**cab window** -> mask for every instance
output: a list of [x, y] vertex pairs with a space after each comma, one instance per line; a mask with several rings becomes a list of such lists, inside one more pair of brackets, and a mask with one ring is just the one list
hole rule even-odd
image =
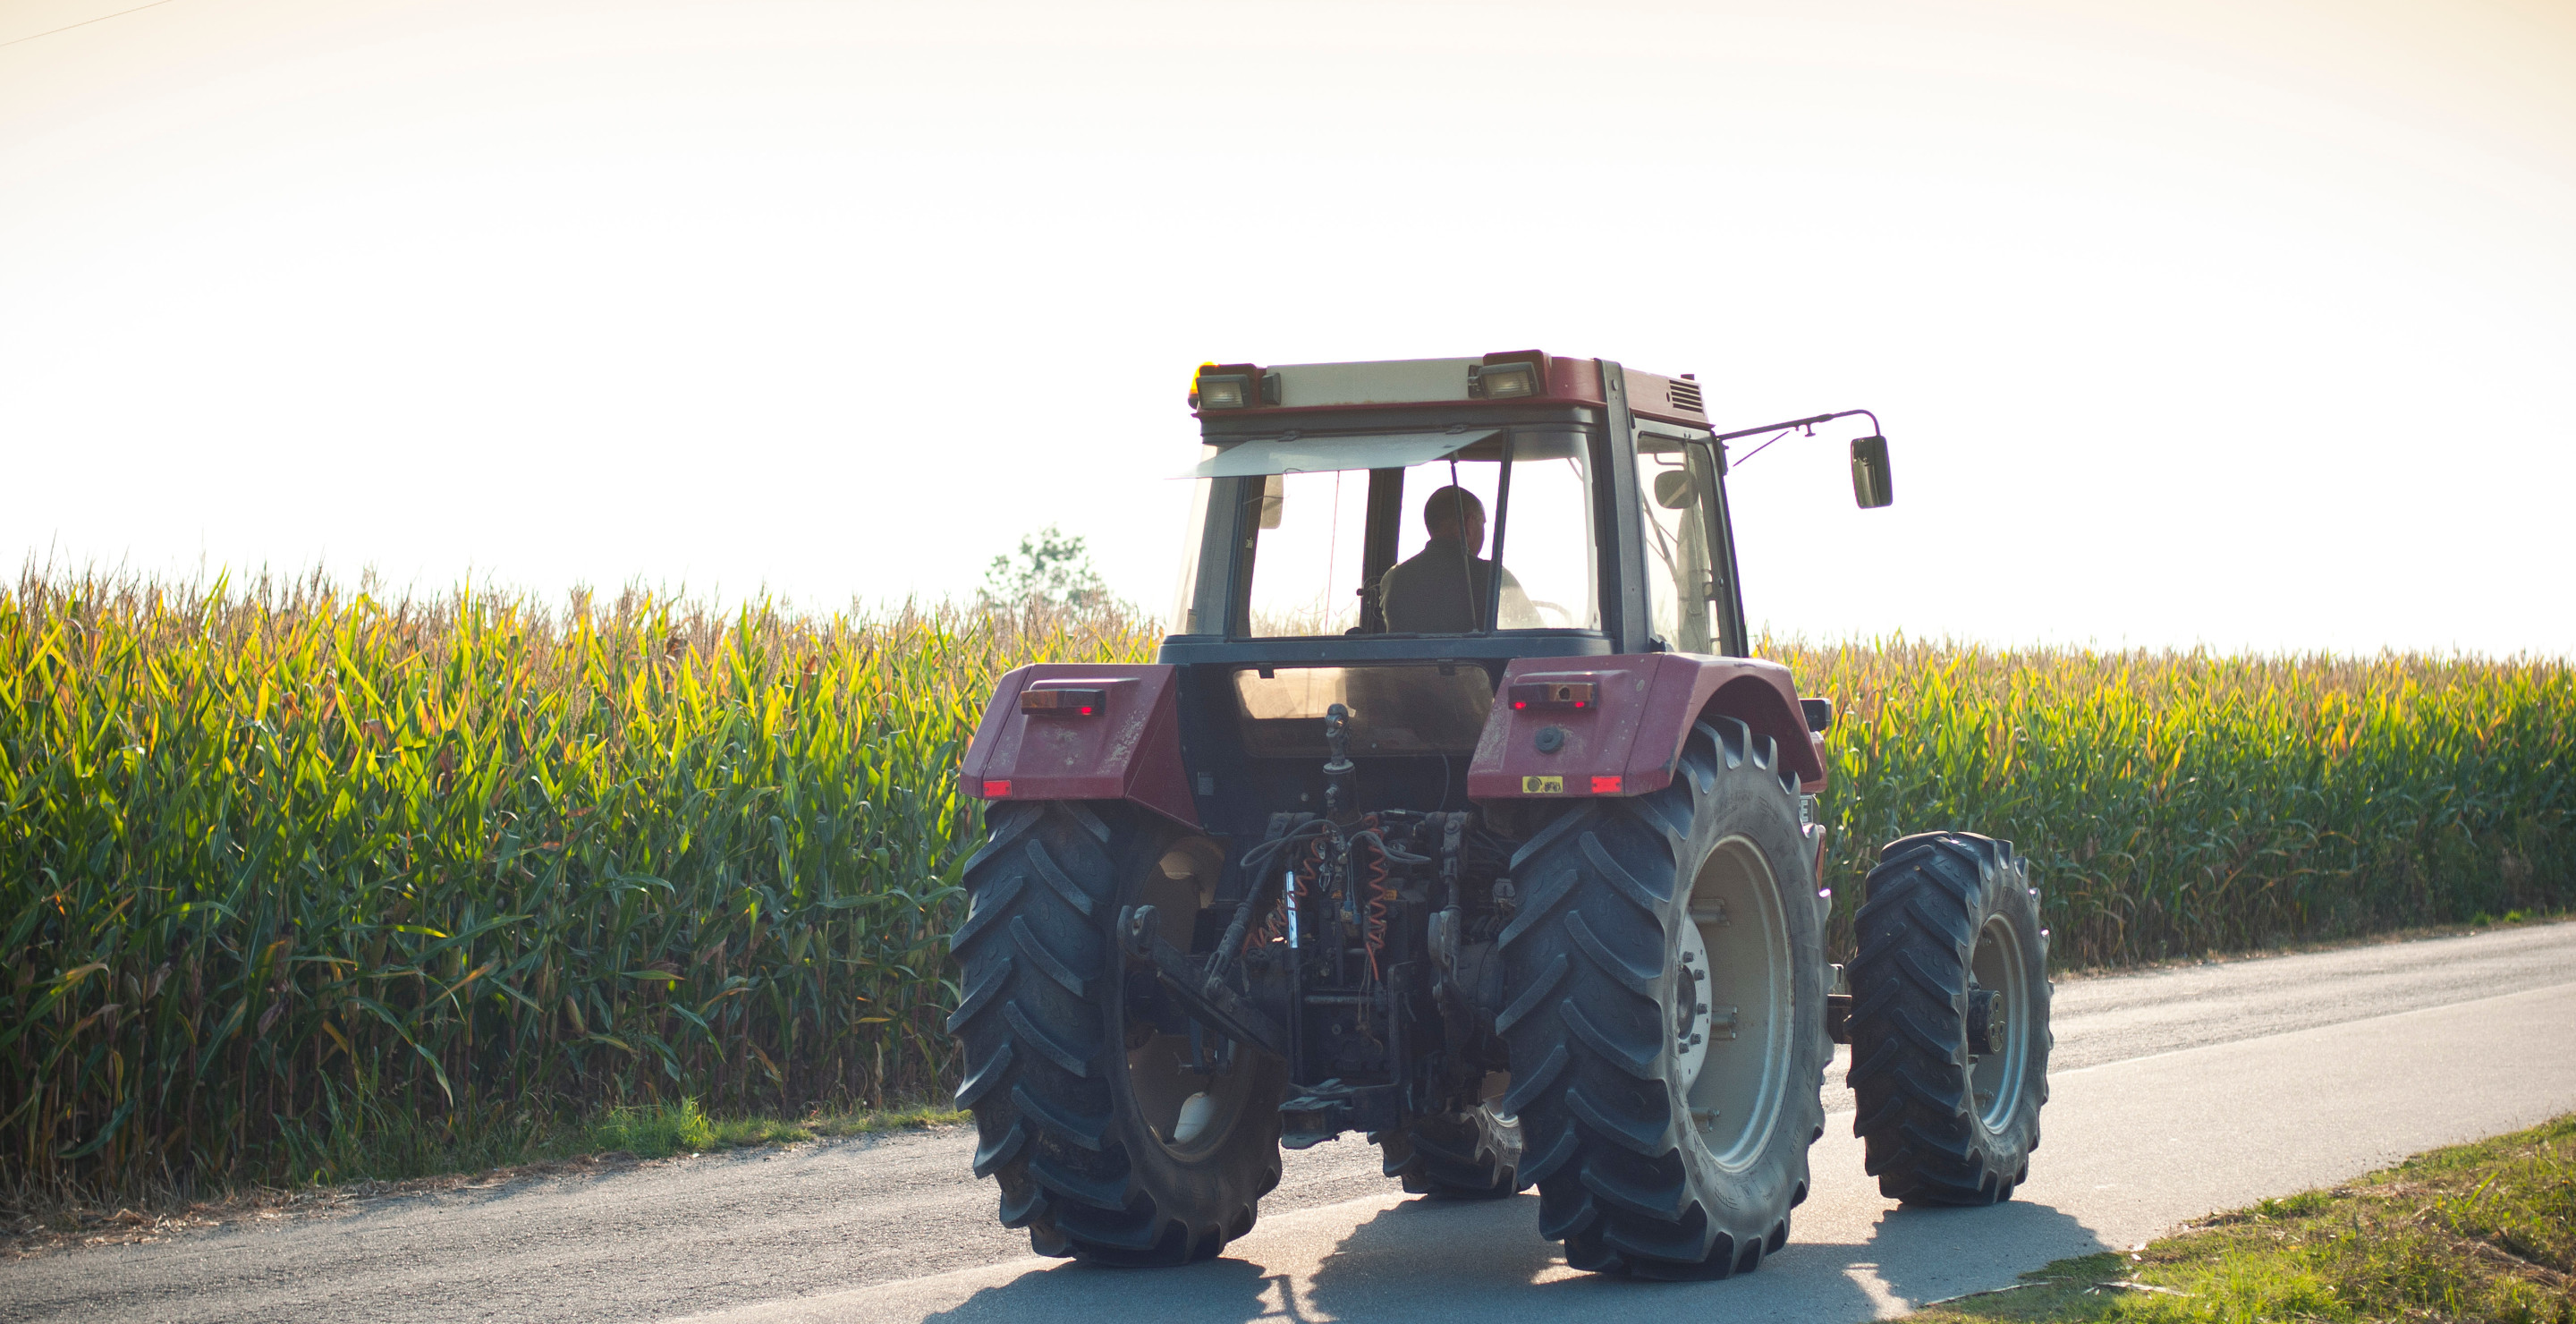
[[1716, 582], [1711, 551], [1709, 496], [1714, 490], [1713, 460], [1707, 443], [1642, 432], [1638, 439], [1638, 486], [1645, 513], [1646, 574], [1653, 633], [1677, 651], [1706, 654], [1717, 650]]
[[1355, 633], [1466, 634], [1492, 627], [1505, 631], [1600, 628], [1588, 447], [1579, 432], [1505, 428], [1496, 435], [1429, 462], [1396, 467], [1285, 473], [1231, 480], [1243, 510], [1252, 568], [1245, 602], [1252, 636], [1307, 636]]

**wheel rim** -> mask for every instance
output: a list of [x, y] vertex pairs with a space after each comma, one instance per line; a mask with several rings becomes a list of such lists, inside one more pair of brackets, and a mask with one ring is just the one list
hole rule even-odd
[[1792, 1027], [1791, 974], [1787, 928], [1775, 877], [1763, 853], [1747, 838], [1733, 835], [1718, 842], [1701, 864], [1691, 887], [1689, 917], [1674, 957], [1680, 969], [1704, 972], [1675, 978], [1675, 1044], [1693, 1127], [1721, 1169], [1750, 1167], [1763, 1153], [1778, 1119], [1789, 1059]]
[[[2018, 1107], [2028, 1055], [2029, 1009], [2027, 976], [2021, 958], [2021, 945], [2007, 917], [1991, 916], [1980, 929], [1970, 965], [1971, 989], [1993, 994], [1987, 1035], [1988, 1051], [1970, 1056], [1969, 1077], [1973, 1110], [1984, 1129], [1995, 1132], [2008, 1124]], [[1970, 997], [1972, 1013], [1978, 999]]]
[[[1169, 1034], [1127, 1011], [1123, 989], [1120, 995], [1121, 1026], [1126, 1037], [1126, 1085], [1135, 1110], [1161, 1148], [1180, 1159], [1200, 1158], [1220, 1147], [1241, 1114], [1249, 1094], [1251, 1075], [1247, 1054], [1239, 1048], [1227, 1056], [1227, 1040], [1203, 1029], [1199, 1040], [1206, 1059], [1225, 1063], [1214, 1075], [1192, 1070], [1193, 1046], [1189, 1033]], [[1148, 864], [1135, 896], [1138, 904], [1154, 905], [1163, 919], [1164, 933], [1187, 938], [1198, 910], [1212, 897], [1214, 881], [1223, 861], [1223, 849], [1205, 838], [1187, 838], [1166, 848], [1154, 862]], [[1183, 1109], [1193, 1094], [1205, 1092], [1213, 1103], [1203, 1126], [1187, 1141], [1174, 1140]], [[1146, 968], [1131, 962], [1129, 971], [1141, 974]]]

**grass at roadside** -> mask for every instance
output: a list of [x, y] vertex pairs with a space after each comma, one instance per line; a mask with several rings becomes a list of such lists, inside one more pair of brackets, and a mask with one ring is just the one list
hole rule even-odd
[[1973, 1321], [2167, 1322], [2476, 1320], [2510, 1324], [2576, 1323], [2576, 1113], [2530, 1130], [2427, 1153], [2337, 1188], [2263, 1201], [2245, 1210], [2218, 1215], [2129, 1254], [2109, 1253], [2060, 1261], [2024, 1277], [2024, 1285], [1935, 1304], [1912, 1317], [1927, 1324], [1969, 1324]]
[[616, 1107], [573, 1118], [523, 1116], [498, 1119], [466, 1138], [433, 1134], [426, 1127], [395, 1125], [352, 1131], [365, 1139], [335, 1146], [332, 1166], [293, 1188], [245, 1185], [196, 1190], [161, 1188], [106, 1201], [36, 1189], [0, 1193], [0, 1249], [24, 1250], [87, 1239], [131, 1240], [182, 1227], [214, 1225], [255, 1210], [337, 1202], [348, 1195], [394, 1194], [522, 1171], [582, 1167], [952, 1125], [970, 1120], [943, 1099], [840, 1110], [811, 1110], [799, 1116], [709, 1116], [692, 1097], [675, 1103]]
[[626, 1154], [643, 1159], [927, 1127], [964, 1121], [967, 1115], [940, 1102], [914, 1102], [880, 1109], [814, 1110], [799, 1116], [709, 1116], [692, 1097], [677, 1102], [616, 1107], [569, 1119], [532, 1116], [499, 1121], [468, 1141], [447, 1140], [394, 1127], [375, 1127], [359, 1132], [368, 1139], [342, 1149], [329, 1169], [315, 1174], [315, 1184], [400, 1180], [465, 1173], [602, 1154]]
[[2200, 966], [2233, 964], [2296, 955], [2306, 955], [2479, 935], [2576, 921], [2576, 909], [2563, 908], [2546, 910], [2513, 910], [2501, 915], [2481, 914], [2466, 922], [2402, 927], [2363, 935], [2278, 942], [2240, 950], [2220, 950], [2136, 963], [2078, 965], [2051, 970], [2051, 980], [2061, 988], [2074, 981], [2144, 974]]
[[586, 1120], [568, 1134], [576, 1153], [627, 1152], [642, 1158], [665, 1157], [675, 1153], [781, 1144], [957, 1123], [967, 1120], [967, 1113], [933, 1103], [886, 1109], [811, 1113], [793, 1120], [777, 1117], [709, 1118], [692, 1099], [678, 1103], [617, 1109], [604, 1116]]

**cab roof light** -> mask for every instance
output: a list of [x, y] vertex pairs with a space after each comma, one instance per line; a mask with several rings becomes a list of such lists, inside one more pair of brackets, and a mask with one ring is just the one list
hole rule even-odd
[[1486, 354], [1468, 369], [1468, 391], [1470, 398], [1498, 400], [1531, 398], [1548, 394], [1550, 356], [1543, 351], [1528, 350]]
[[1190, 402], [1194, 409], [1239, 409], [1255, 405], [1274, 406], [1280, 402], [1280, 378], [1277, 372], [1266, 372], [1257, 365], [1245, 364], [1203, 365], [1194, 379]]
[[1247, 402], [1250, 383], [1247, 377], [1237, 374], [1203, 375], [1198, 379], [1198, 406], [1203, 409], [1230, 409], [1243, 407]]

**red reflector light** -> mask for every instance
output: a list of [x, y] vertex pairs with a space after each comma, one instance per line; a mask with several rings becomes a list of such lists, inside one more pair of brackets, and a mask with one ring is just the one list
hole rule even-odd
[[989, 798], [1007, 798], [1011, 795], [1012, 783], [1008, 780], [988, 780], [983, 784], [985, 796]]
[[1542, 708], [1587, 709], [1597, 698], [1597, 683], [1589, 680], [1544, 680], [1533, 682], [1517, 682], [1512, 685], [1508, 697], [1514, 709]]
[[1591, 794], [1622, 794], [1623, 776], [1593, 776], [1591, 780]]
[[1033, 688], [1023, 689], [1019, 697], [1019, 709], [1026, 714], [1060, 716], [1097, 716], [1105, 707], [1106, 691], [1094, 688]]

